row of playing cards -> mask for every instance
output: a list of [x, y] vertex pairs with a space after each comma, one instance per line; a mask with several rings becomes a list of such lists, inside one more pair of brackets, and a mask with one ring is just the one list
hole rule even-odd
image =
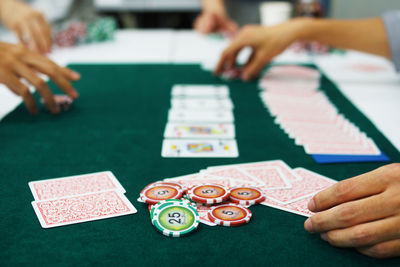
[[316, 155], [379, 155], [382, 153], [371, 138], [370, 138], [356, 126], [344, 117], [331, 102], [323, 92], [319, 90], [320, 82], [320, 75], [319, 71], [306, 67], [285, 65], [287, 66], [275, 66], [270, 68], [263, 76], [260, 80], [259, 86], [262, 90], [260, 96], [271, 115], [275, 117], [275, 121], [289, 136], [295, 140], [295, 144], [303, 146], [307, 154]]
[[[197, 173], [171, 178], [163, 180], [177, 182], [189, 188], [192, 186], [204, 183], [210, 183], [222, 185], [230, 188], [242, 186], [253, 186], [262, 189], [266, 196], [266, 200], [260, 204], [308, 217], [314, 215], [307, 207], [308, 203], [315, 194], [333, 185], [336, 181], [314, 172], [303, 168], [298, 168], [292, 169], [283, 160], [274, 160], [259, 162], [209, 167]], [[197, 208], [202, 222], [208, 225], [216, 225], [208, 219], [207, 212], [212, 207], [199, 205]]]
[[162, 152], [162, 157], [185, 157], [183, 158], [196, 157], [202, 158], [209, 157], [238, 157], [238, 150], [235, 138], [235, 133], [233, 109], [234, 107], [229, 95], [229, 87], [222, 85], [175, 85], [172, 89], [171, 109], [168, 114], [168, 122], [165, 128]]
[[137, 211], [124, 194], [126, 192], [111, 171], [108, 171], [95, 173], [43, 180], [29, 182], [29, 186], [35, 200], [31, 203], [43, 229], [48, 228], [90, 221], [114, 217], [136, 213]]

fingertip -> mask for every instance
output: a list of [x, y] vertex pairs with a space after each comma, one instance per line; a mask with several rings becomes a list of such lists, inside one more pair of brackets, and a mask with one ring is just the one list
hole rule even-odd
[[79, 80], [81, 77], [81, 75], [79, 73], [72, 70], [70, 70], [70, 75], [71, 79], [75, 80]]
[[315, 211], [316, 209], [315, 201], [313, 197], [309, 202], [308, 205], [308, 209], [311, 211]]
[[328, 237], [327, 233], [321, 233], [320, 235], [321, 239], [327, 242], [328, 242]]
[[312, 223], [311, 218], [309, 218], [305, 221], [304, 226], [305, 230], [311, 233], [313, 233], [314, 232]]

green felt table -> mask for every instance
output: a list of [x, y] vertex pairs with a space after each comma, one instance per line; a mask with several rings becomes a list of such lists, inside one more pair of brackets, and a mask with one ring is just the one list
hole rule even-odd
[[[362, 255], [352, 249], [335, 248], [320, 239], [318, 235], [311, 235], [303, 230], [304, 217], [260, 205], [252, 207], [253, 217], [249, 224], [242, 227], [212, 227], [201, 224], [197, 232], [182, 238], [165, 237], [154, 229], [149, 219], [147, 206], [136, 201], [141, 189], [151, 182], [164, 178], [193, 173], [212, 165], [239, 163], [277, 159], [282, 159], [292, 167], [304, 167], [335, 179], [340, 180], [377, 168], [385, 163], [352, 163], [319, 165], [280, 130], [263, 106], [258, 96], [257, 82], [243, 83], [239, 81], [226, 82], [205, 72], [197, 65], [71, 65], [82, 74], [82, 80], [74, 84], [81, 95], [70, 111], [55, 117], [43, 111], [38, 117], [29, 116], [24, 107], [20, 106], [0, 123], [0, 168], [1, 172], [0, 201], [0, 265], [12, 266], [19, 265], [41, 266], [58, 265], [62, 266], [81, 265], [160, 265], [164, 266], [177, 265], [218, 265], [323, 266], [400, 266], [400, 259], [376, 260]], [[235, 107], [234, 113], [240, 157], [232, 159], [185, 159], [161, 157], [161, 147], [170, 101], [171, 86], [177, 83], [198, 84], [228, 84]], [[42, 229], [31, 205], [33, 197], [28, 187], [28, 181], [95, 172], [111, 170], [127, 191], [126, 196], [138, 209], [138, 214], [48, 229]], [[400, 161], [400, 154], [366, 117], [362, 114], [340, 93], [332, 82], [323, 77], [321, 87], [341, 111], [374, 139], [380, 148], [394, 161]]]

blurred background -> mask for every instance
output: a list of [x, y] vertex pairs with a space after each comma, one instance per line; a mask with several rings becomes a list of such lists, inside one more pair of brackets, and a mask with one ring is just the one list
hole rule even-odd
[[[105, 15], [110, 15], [116, 18], [121, 28], [164, 28], [187, 29], [191, 28], [194, 20], [201, 11], [201, 0], [93, 0], [93, 4], [96, 12]], [[292, 0], [290, 1], [277, 1], [280, 2], [289, 2], [293, 6], [292, 13], [295, 13], [296, 7], [301, 2], [319, 2], [323, 9], [324, 16], [335, 18], [361, 18], [381, 15], [384, 11], [394, 9], [400, 9], [400, 0], [340, 0], [300, 1]], [[270, 3], [273, 1], [243, 0], [225, 0], [227, 9], [230, 16], [240, 24], [257, 23], [261, 23], [260, 6], [264, 3]], [[86, 2], [84, 0], [77, 2]]]

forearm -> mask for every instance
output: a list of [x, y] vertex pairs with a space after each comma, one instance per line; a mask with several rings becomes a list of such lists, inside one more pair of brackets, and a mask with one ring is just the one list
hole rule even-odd
[[380, 18], [369, 18], [371, 19], [353, 20], [341, 20], [319, 19], [297, 19], [298, 23], [302, 23], [301, 29], [298, 34], [297, 39], [307, 41], [316, 41], [331, 46], [340, 48], [351, 49], [374, 54], [390, 58], [390, 50], [389, 43], [383, 22]]

